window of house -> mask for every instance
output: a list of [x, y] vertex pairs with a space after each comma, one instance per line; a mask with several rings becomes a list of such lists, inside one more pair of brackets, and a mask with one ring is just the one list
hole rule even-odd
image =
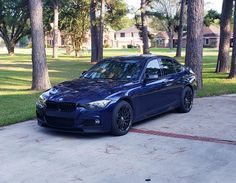
[[125, 33], [120, 33], [120, 37], [125, 37]]
[[205, 45], [209, 45], [209, 38], [205, 38]]

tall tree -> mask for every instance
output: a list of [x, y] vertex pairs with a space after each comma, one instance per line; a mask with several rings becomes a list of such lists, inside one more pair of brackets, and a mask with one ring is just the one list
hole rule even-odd
[[186, 54], [185, 65], [189, 67], [195, 72], [197, 80], [197, 85], [198, 89], [202, 89], [203, 85], [202, 80], [202, 67], [203, 47], [203, 25], [204, 5], [204, 1], [202, 0], [190, 0], [192, 1], [188, 1], [188, 8], [187, 13], [188, 17], [187, 22], [187, 39]]
[[59, 21], [59, 0], [54, 0], [53, 3], [54, 14], [53, 29], [53, 54], [52, 56], [55, 60], [58, 56], [58, 45], [59, 31], [58, 27]]
[[233, 0], [225, 0], [223, 1], [221, 17], [220, 30], [220, 40], [219, 51], [218, 56], [216, 69], [216, 73], [222, 72], [226, 72], [228, 71], [229, 55], [230, 44], [231, 34], [231, 20], [232, 16]]
[[90, 24], [91, 40], [91, 62], [98, 62], [98, 45], [99, 47], [98, 42], [98, 25], [96, 15], [98, 7], [98, 5], [97, 0], [91, 0], [90, 7], [90, 22], [91, 26]]
[[147, 12], [148, 15], [151, 16], [155, 17], [158, 22], [167, 33], [169, 38], [169, 48], [172, 49], [173, 47], [173, 43], [174, 33], [176, 32], [177, 28], [179, 25], [179, 1], [177, 0], [152, 0], [149, 6], [150, 6], [150, 11]]
[[148, 54], [150, 53], [149, 48], [149, 40], [148, 35], [147, 20], [146, 12], [147, 4], [147, 0], [141, 0], [141, 8], [140, 6], [141, 10], [141, 32], [143, 43], [143, 54]]
[[184, 26], [184, 12], [186, 0], [181, 0], [180, 16], [179, 24], [178, 29], [178, 40], [177, 44], [176, 57], [181, 57], [182, 47], [183, 30]]
[[123, 0], [118, 0], [114, 1], [110, 0], [91, 0], [90, 5], [90, 23], [91, 43], [91, 60], [92, 62], [96, 62], [100, 61], [103, 57], [103, 53], [104, 41], [103, 37], [104, 31], [105, 22], [107, 23], [105, 24], [112, 26], [113, 28], [120, 27], [119, 22], [121, 22], [123, 17], [127, 14], [128, 10], [128, 9], [126, 5]]
[[43, 22], [43, 18], [42, 16], [43, 12], [42, 5], [42, 1], [40, 0], [29, 0], [30, 18], [31, 25], [32, 45], [32, 64], [33, 68], [32, 77], [32, 89], [35, 90], [45, 90], [49, 88], [50, 88], [50, 83], [49, 79], [47, 63], [46, 62], [46, 57], [44, 41]]
[[221, 17], [219, 13], [215, 10], [212, 10], [212, 9], [208, 11], [204, 18], [204, 24], [209, 27], [211, 24], [218, 24], [220, 19], [221, 19]]
[[106, 1], [104, 0], [91, 0], [90, 7], [90, 22], [91, 44], [91, 51], [92, 49], [91, 57], [91, 61], [94, 62], [99, 62], [103, 57], [103, 35], [104, 29], [105, 11], [105, 5]]
[[103, 54], [104, 40], [104, 26], [105, 10], [105, 0], [100, 0], [100, 11], [99, 24], [98, 45], [98, 61], [99, 61], [103, 58]]
[[3, 39], [8, 51], [9, 56], [10, 55], [14, 55], [14, 49], [19, 40], [25, 36], [30, 34], [29, 17], [29, 13], [27, 3], [28, 5], [28, 0], [0, 0], [0, 37]]
[[62, 30], [67, 41], [66, 48], [70, 47], [71, 48], [72, 47], [76, 57], [79, 56], [79, 52], [81, 51], [82, 46], [85, 41], [87, 41], [89, 26], [89, 13], [88, 15], [89, 7], [89, 2], [86, 0], [75, 0], [71, 1], [68, 1], [61, 10], [60, 15], [60, 30]]
[[112, 29], [117, 30], [121, 30], [121, 29], [129, 27], [133, 25], [134, 23], [127, 15], [129, 12], [128, 6], [125, 2], [124, 0], [118, 0], [114, 1], [110, 0], [111, 1], [106, 1], [106, 8], [105, 21], [106, 25], [110, 26]]
[[229, 75], [230, 80], [231, 79], [236, 78], [236, 17], [235, 19], [236, 15], [236, 4], [235, 2], [234, 13], [234, 26], [233, 41], [233, 47], [232, 58], [231, 67]]

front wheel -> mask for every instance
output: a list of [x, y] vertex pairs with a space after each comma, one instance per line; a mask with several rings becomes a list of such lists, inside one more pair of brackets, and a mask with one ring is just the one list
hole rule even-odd
[[112, 125], [112, 129], [111, 131], [113, 135], [121, 136], [127, 134], [130, 129], [132, 125], [133, 117], [133, 111], [131, 106], [128, 102], [124, 101], [120, 101], [115, 108], [113, 112]]
[[187, 86], [187, 88], [186, 86], [182, 92], [181, 99], [181, 104], [179, 108], [178, 109], [179, 112], [184, 113], [189, 113], [187, 112], [191, 111], [193, 104], [194, 93], [192, 89], [191, 88]]

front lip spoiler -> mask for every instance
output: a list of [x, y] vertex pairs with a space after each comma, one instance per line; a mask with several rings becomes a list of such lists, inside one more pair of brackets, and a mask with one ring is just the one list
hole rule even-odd
[[85, 130], [81, 128], [60, 128], [51, 126], [47, 124], [43, 123], [44, 124], [39, 124], [39, 126], [45, 129], [51, 130], [57, 132], [67, 133], [82, 134], [100, 134], [109, 133], [109, 131], [97, 131], [91, 130], [93, 131], [87, 130]]
[[79, 128], [73, 128], [69, 129], [63, 128], [59, 128], [48, 125], [44, 123], [45, 124], [40, 125], [41, 127], [49, 129], [55, 131], [61, 132], [76, 133], [82, 133], [80, 134], [85, 133], [83, 129]]

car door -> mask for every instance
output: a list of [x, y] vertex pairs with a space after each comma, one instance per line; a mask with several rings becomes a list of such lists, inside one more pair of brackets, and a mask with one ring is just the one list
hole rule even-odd
[[162, 68], [163, 76], [162, 76], [165, 87], [165, 94], [166, 102], [165, 104], [167, 108], [174, 107], [178, 105], [181, 93], [181, 81], [180, 83], [181, 75], [178, 73], [177, 72], [175, 67], [176, 62], [173, 60], [169, 58], [163, 57], [159, 63], [161, 68]]
[[[145, 117], [156, 114], [162, 111], [164, 106], [166, 102], [165, 93], [165, 83], [163, 78], [162, 77], [162, 73], [161, 68], [159, 64], [160, 59], [157, 58], [152, 60], [148, 62], [145, 69], [145, 73], [148, 74], [158, 74], [159, 78], [154, 80], [143, 81], [141, 86], [135, 93], [135, 97], [134, 101], [136, 106], [137, 106], [137, 110], [136, 112], [139, 117], [140, 118]], [[143, 79], [144, 79], [145, 74], [144, 74]]]

